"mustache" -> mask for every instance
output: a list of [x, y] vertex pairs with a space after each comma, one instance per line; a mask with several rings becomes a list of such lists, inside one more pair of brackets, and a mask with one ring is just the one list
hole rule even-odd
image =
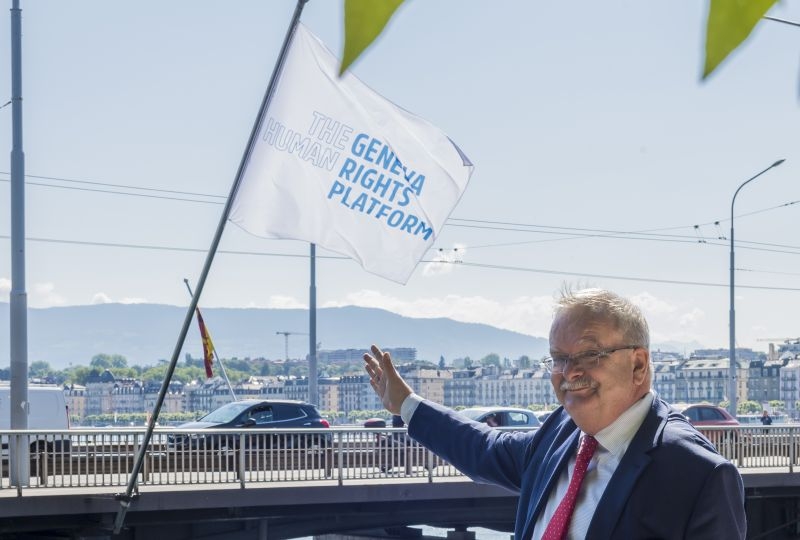
[[573, 391], [588, 388], [596, 389], [599, 385], [594, 381], [590, 379], [579, 379], [577, 380], [569, 381], [565, 381], [560, 384], [560, 390], [565, 391]]

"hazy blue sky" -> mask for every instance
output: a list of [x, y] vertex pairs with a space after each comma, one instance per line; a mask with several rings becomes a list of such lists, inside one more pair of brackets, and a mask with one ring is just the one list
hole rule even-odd
[[[781, 206], [800, 200], [800, 108], [798, 97], [800, 28], [763, 20], [746, 44], [706, 82], [700, 82], [707, 3], [694, 0], [544, 2], [540, 1], [408, 0], [383, 36], [352, 69], [356, 75], [389, 99], [431, 121], [450, 135], [476, 165], [472, 181], [435, 246], [447, 255], [457, 246], [463, 265], [421, 264], [405, 287], [366, 273], [355, 263], [319, 249], [317, 269], [318, 305], [370, 305], [417, 317], [443, 316], [486, 323], [535, 335], [548, 334], [551, 299], [565, 281], [611, 288], [639, 302], [649, 316], [654, 342], [696, 340], [708, 346], [728, 347], [728, 236], [731, 197], [739, 184], [782, 157], [788, 161], [747, 186], [736, 201], [738, 344], [765, 350], [763, 338], [800, 336], [800, 241], [797, 237], [800, 204]], [[30, 307], [132, 301], [188, 305], [183, 278], [196, 282], [295, 4], [292, 0], [173, 1], [23, 0], [24, 144], [27, 174], [27, 286]], [[308, 301], [308, 246], [300, 242], [256, 239], [229, 224], [200, 303], [206, 306], [304, 307]], [[342, 1], [311, 0], [302, 19], [337, 55], [342, 51]], [[9, 162], [0, 169], [0, 297], [7, 302], [10, 285]], [[5, 11], [0, 26], [0, 103], [10, 98], [9, 14]], [[11, 149], [11, 107], [0, 108], [0, 148]], [[800, 4], [783, 1], [769, 15], [800, 22]]]

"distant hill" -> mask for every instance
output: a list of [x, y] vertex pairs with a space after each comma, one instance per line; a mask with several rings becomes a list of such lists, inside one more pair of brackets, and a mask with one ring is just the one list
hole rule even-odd
[[[87, 365], [94, 355], [102, 353], [124, 355], [130, 365], [146, 365], [171, 357], [187, 309], [183, 307], [153, 304], [100, 304], [96, 305], [28, 309], [28, 362], [47, 361], [53, 368], [62, 369], [71, 365]], [[475, 360], [494, 352], [501, 357], [516, 358], [524, 354], [536, 358], [543, 356], [548, 348], [548, 340], [481, 324], [464, 323], [445, 318], [423, 319], [403, 317], [384, 310], [351, 306], [319, 309], [317, 313], [317, 340], [325, 350], [369, 347], [373, 342], [385, 347], [416, 347], [419, 358], [437, 362], [442, 354], [448, 362], [455, 358], [468, 356]], [[277, 331], [308, 332], [308, 311], [297, 309], [262, 309], [204, 308], [202, 312], [220, 357], [262, 357], [281, 360], [285, 354], [285, 338]], [[0, 303], [0, 368], [9, 366], [9, 303]], [[183, 350], [196, 357], [203, 355], [197, 324], [192, 321]], [[289, 339], [289, 355], [293, 358], [305, 357], [308, 350], [308, 335], [291, 335]]]

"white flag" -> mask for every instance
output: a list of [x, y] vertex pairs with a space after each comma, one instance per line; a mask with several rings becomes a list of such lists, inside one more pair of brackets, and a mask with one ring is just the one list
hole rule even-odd
[[473, 168], [468, 159], [448, 137], [433, 125], [386, 100], [349, 73], [338, 78], [338, 61], [317, 37], [300, 24], [295, 33], [271, 103], [260, 123], [259, 131], [232, 207], [230, 220], [256, 236], [302, 240], [356, 259], [366, 270], [400, 283], [406, 283], [417, 264], [431, 246], [466, 187]]

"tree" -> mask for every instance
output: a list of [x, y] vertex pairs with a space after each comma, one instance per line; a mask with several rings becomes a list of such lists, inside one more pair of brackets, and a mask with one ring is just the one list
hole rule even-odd
[[104, 369], [108, 369], [111, 367], [110, 360], [107, 355], [103, 354], [100, 354], [93, 356], [90, 362], [90, 366], [96, 368]]
[[[193, 380], [201, 380], [205, 378], [205, 372], [204, 368], [196, 367], [176, 366], [175, 370], [173, 374], [172, 381], [177, 381], [187, 383]], [[146, 367], [141, 374], [142, 381], [147, 382], [151, 381], [162, 382], [166, 376], [167, 365], [158, 365]]]
[[501, 363], [499, 355], [495, 353], [491, 353], [482, 358], [480, 362], [482, 366], [486, 366], [493, 365], [500, 367]]
[[438, 362], [438, 367], [440, 370], [445, 369], [446, 365], [445, 363], [445, 359], [443, 355], [440, 355], [439, 364]]
[[771, 400], [770, 402], [769, 400], [769, 404], [770, 410], [771, 408], [773, 412], [780, 411], [785, 411], [785, 402], [780, 400]]
[[245, 372], [249, 372], [252, 364], [250, 360], [248, 359], [230, 358], [232, 359], [224, 360], [225, 368], [230, 371], [231, 370], [236, 370]]
[[127, 359], [123, 356], [115, 354], [111, 356], [111, 364], [112, 368], [119, 369], [127, 368], [128, 367], [127, 363]]
[[761, 404], [758, 402], [749, 400], [747, 401], [743, 401], [738, 403], [737, 408], [737, 414], [748, 414], [757, 413], [762, 410]]
[[33, 361], [29, 366], [29, 376], [33, 378], [44, 378], [52, 374], [53, 371], [49, 363], [45, 361]]
[[103, 369], [110, 369], [114, 368], [119, 369], [127, 368], [127, 360], [124, 356], [116, 354], [111, 355], [107, 354], [97, 354], [91, 359], [90, 364], [91, 367], [95, 367]]
[[517, 362], [517, 366], [521, 369], [529, 369], [531, 366], [531, 362], [530, 358], [526, 355], [523, 355], [518, 358]]
[[85, 385], [88, 378], [93, 375], [98, 376], [102, 373], [103, 370], [99, 368], [93, 368], [86, 366], [74, 366], [62, 371], [59, 376], [65, 384], [70, 384]]

